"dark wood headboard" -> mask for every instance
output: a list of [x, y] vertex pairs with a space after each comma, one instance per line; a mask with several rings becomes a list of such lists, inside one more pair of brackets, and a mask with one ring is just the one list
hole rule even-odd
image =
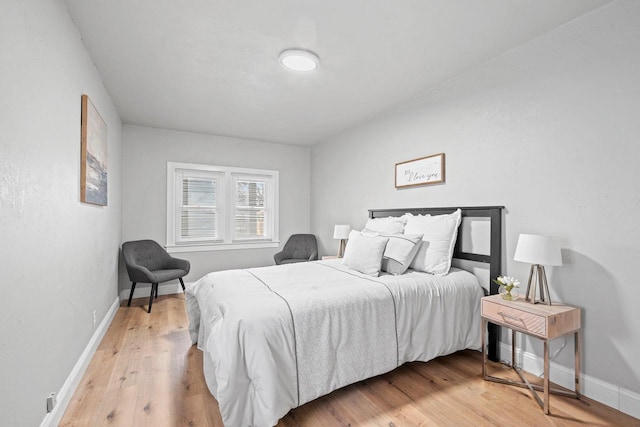
[[[498, 286], [491, 280], [501, 275], [502, 249], [502, 214], [503, 206], [481, 206], [477, 207], [450, 207], [391, 209], [369, 209], [369, 218], [379, 218], [392, 216], [397, 217], [409, 212], [414, 215], [427, 214], [436, 215], [449, 214], [460, 208], [463, 217], [478, 218], [490, 218], [490, 255], [465, 252], [462, 251], [462, 241], [461, 237], [463, 233], [459, 232], [454, 251], [454, 258], [489, 264], [489, 282], [487, 288], [490, 294], [498, 294]], [[488, 357], [494, 361], [498, 361], [498, 342], [499, 326], [489, 323]]]

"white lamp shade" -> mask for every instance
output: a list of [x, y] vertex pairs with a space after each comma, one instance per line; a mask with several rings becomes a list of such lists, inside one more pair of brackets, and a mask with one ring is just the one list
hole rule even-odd
[[552, 266], [562, 266], [562, 261], [560, 243], [558, 238], [546, 236], [526, 234], [520, 234], [513, 260], [527, 263]]
[[333, 238], [336, 239], [348, 239], [351, 230], [351, 226], [349, 225], [335, 225], [334, 230], [334, 234]]

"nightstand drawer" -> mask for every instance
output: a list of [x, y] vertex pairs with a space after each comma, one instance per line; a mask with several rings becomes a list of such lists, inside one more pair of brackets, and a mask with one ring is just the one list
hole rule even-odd
[[547, 336], [546, 321], [546, 317], [496, 303], [490, 301], [482, 300], [482, 316], [499, 324], [503, 324], [510, 327], [513, 327], [519, 330], [543, 337]]

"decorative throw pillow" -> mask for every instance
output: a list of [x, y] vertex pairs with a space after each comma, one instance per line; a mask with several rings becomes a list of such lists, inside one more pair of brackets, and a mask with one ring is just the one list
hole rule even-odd
[[391, 217], [370, 219], [366, 222], [365, 228], [367, 231], [376, 232], [382, 234], [402, 234], [406, 223], [406, 219], [404, 216], [398, 217], [393, 217], [389, 216]]
[[407, 223], [405, 227], [405, 233], [410, 234], [423, 234], [422, 243], [417, 253], [410, 266], [413, 269], [437, 275], [447, 275], [451, 266], [451, 261], [457, 237], [458, 228], [461, 222], [461, 212], [459, 208], [454, 213], [446, 215], [424, 216], [420, 215], [416, 216], [409, 214], [406, 215]]
[[377, 277], [381, 269], [382, 259], [388, 239], [388, 237], [370, 234], [363, 234], [356, 231], [352, 231], [349, 236], [349, 240], [345, 252], [343, 263], [349, 268], [364, 274]]
[[422, 234], [402, 234], [398, 235], [389, 235], [383, 236], [389, 238], [383, 255], [382, 266], [382, 271], [396, 275], [402, 274], [406, 272], [418, 251], [421, 245], [422, 238]]
[[362, 233], [359, 231], [355, 230], [351, 230], [349, 235], [344, 253], [342, 260], [342, 264], [348, 266], [350, 257], [353, 250], [349, 247], [351, 242], [358, 239], [361, 235]]

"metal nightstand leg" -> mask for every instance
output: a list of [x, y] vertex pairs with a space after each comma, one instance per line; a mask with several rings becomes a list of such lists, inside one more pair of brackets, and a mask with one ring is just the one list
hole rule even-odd
[[544, 404], [543, 409], [545, 414], [549, 415], [549, 342], [545, 338], [544, 343], [544, 376], [543, 380], [544, 398]]
[[[552, 389], [550, 386], [549, 340], [543, 340], [544, 346], [544, 372], [543, 385], [531, 384], [524, 376], [521, 370], [517, 367], [515, 346], [516, 344], [516, 331], [512, 329], [512, 343], [511, 366], [520, 378], [521, 382], [495, 377], [487, 374], [487, 363], [486, 332], [488, 321], [483, 318], [482, 327], [482, 351], [483, 355], [482, 374], [483, 379], [490, 381], [529, 389], [532, 395], [547, 416], [550, 412], [550, 394], [555, 394], [567, 397], [580, 398], [579, 380], [580, 370], [580, 345], [579, 347], [580, 336], [579, 331], [575, 332], [575, 360], [576, 364], [575, 371], [575, 390], [574, 392], [557, 389]], [[542, 399], [540, 396], [536, 391], [542, 392]]]
[[514, 367], [515, 368], [517, 366], [516, 361], [516, 331], [512, 329], [512, 346], [511, 363], [512, 367]]
[[482, 347], [482, 357], [483, 361], [482, 366], [482, 375], [483, 379], [487, 379], [486, 366], [487, 360], [486, 337], [488, 322], [488, 321], [483, 318], [482, 321], [481, 345]]
[[581, 395], [580, 390], [580, 360], [581, 356], [580, 339], [580, 329], [574, 333], [574, 343], [575, 365], [575, 381], [574, 388], [576, 396], [579, 399]]

